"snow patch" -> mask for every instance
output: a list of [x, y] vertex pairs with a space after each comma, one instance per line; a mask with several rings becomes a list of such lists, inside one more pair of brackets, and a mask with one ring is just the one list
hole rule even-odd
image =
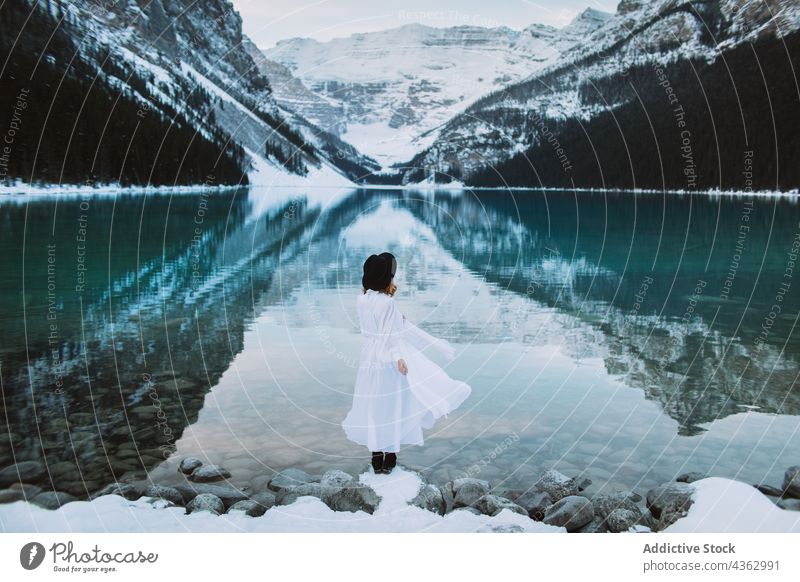
[[764, 532], [787, 533], [800, 533], [800, 512], [781, 509], [754, 487], [748, 484], [734, 480], [717, 477], [709, 477], [692, 483], [696, 490], [692, 495], [694, 502], [685, 516], [664, 530], [667, 533], [688, 533], [692, 532], [715, 533], [760, 533]]

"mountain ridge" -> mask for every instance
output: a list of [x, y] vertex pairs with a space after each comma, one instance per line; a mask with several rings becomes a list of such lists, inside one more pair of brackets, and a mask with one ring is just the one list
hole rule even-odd
[[[326, 41], [299, 38], [287, 39], [262, 52], [267, 61], [279, 64], [320, 100], [315, 104], [306, 103], [307, 92], [295, 99], [287, 94], [275, 95], [279, 103], [351, 142], [361, 151], [378, 159], [385, 167], [407, 160], [426, 145], [423, 137], [458, 113], [476, 98], [496, 87], [524, 77], [555, 58], [584, 35], [587, 27], [598, 26], [604, 21], [599, 12], [584, 11], [572, 21], [573, 29], [565, 33], [554, 27], [534, 23], [519, 31], [506, 27], [486, 28], [469, 24], [442, 28], [413, 23], [376, 32], [362, 33]], [[319, 102], [329, 103], [337, 111], [335, 115], [319, 109]], [[272, 81], [291, 83], [277, 71], [273, 71]]]

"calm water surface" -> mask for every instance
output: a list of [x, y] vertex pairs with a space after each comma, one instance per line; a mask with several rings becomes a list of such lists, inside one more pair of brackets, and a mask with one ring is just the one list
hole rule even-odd
[[780, 484], [785, 467], [800, 462], [800, 390], [798, 386], [800, 279], [792, 254], [800, 222], [800, 205], [789, 199], [547, 192], [304, 191], [254, 189], [226, 193], [0, 200], [0, 376], [2, 380], [0, 467], [25, 459], [46, 462], [53, 487], [85, 496], [117, 478], [177, 482], [176, 462], [192, 454], [231, 469], [234, 484], [260, 490], [273, 472], [292, 465], [317, 474], [335, 466], [354, 473], [367, 469], [367, 450], [346, 440], [340, 424], [349, 409], [360, 344], [355, 308], [363, 261], [369, 253], [390, 250], [399, 258], [397, 303], [411, 321], [456, 345], [459, 356], [451, 363], [431, 354], [453, 376], [468, 382], [474, 390], [462, 407], [427, 432], [424, 447], [407, 447], [398, 458], [440, 482], [469, 473], [506, 487], [528, 487], [545, 468], [592, 478], [592, 489], [646, 489], [691, 469], [747, 481]]

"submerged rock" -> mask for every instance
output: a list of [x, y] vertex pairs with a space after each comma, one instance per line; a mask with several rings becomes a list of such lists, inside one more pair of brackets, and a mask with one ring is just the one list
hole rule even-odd
[[178, 470], [182, 473], [186, 474], [190, 474], [199, 467], [203, 465], [202, 461], [195, 457], [185, 457], [180, 463]]
[[691, 483], [706, 478], [707, 476], [706, 474], [699, 472], [688, 472], [680, 475], [676, 478], [676, 482], [680, 482]]
[[223, 480], [231, 477], [231, 473], [226, 469], [217, 465], [203, 465], [194, 469], [192, 473], [189, 475], [189, 479], [194, 482], [205, 483]]
[[11, 465], [0, 470], [0, 488], [5, 488], [17, 482], [26, 483], [36, 483], [41, 481], [46, 475], [46, 470], [44, 465], [37, 461], [23, 461], [13, 465]]
[[593, 520], [594, 516], [594, 509], [590, 500], [584, 497], [575, 495], [569, 495], [561, 499], [547, 509], [543, 522], [552, 525], [564, 527], [569, 531], [574, 531], [579, 529]]
[[304, 471], [294, 468], [288, 468], [276, 473], [269, 481], [267, 485], [270, 490], [279, 491], [284, 488], [297, 486], [313, 482], [313, 477]]
[[555, 470], [547, 470], [534, 486], [535, 489], [547, 492], [550, 496], [554, 503], [568, 496], [575, 496], [579, 493], [577, 484], [575, 480]]
[[187, 513], [193, 513], [203, 511], [208, 511], [216, 515], [223, 513], [225, 506], [222, 500], [218, 497], [209, 493], [203, 493], [195, 496], [187, 505]]

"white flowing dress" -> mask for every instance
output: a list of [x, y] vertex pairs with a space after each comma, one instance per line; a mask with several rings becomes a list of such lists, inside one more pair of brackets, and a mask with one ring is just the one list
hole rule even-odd
[[[433, 346], [449, 359], [454, 359], [455, 349], [446, 341], [432, 336], [406, 320], [397, 308], [393, 297], [377, 291], [368, 290], [358, 296], [357, 307], [360, 329], [364, 339], [356, 378], [352, 407], [342, 424], [348, 439], [365, 446], [371, 451], [398, 452], [401, 444], [422, 445], [424, 441], [422, 431], [432, 427], [435, 420], [448, 414], [462, 404], [472, 391], [469, 385], [451, 378], [435, 363], [420, 351]], [[398, 370], [397, 361], [401, 357], [406, 363], [408, 371], [405, 376]]]

